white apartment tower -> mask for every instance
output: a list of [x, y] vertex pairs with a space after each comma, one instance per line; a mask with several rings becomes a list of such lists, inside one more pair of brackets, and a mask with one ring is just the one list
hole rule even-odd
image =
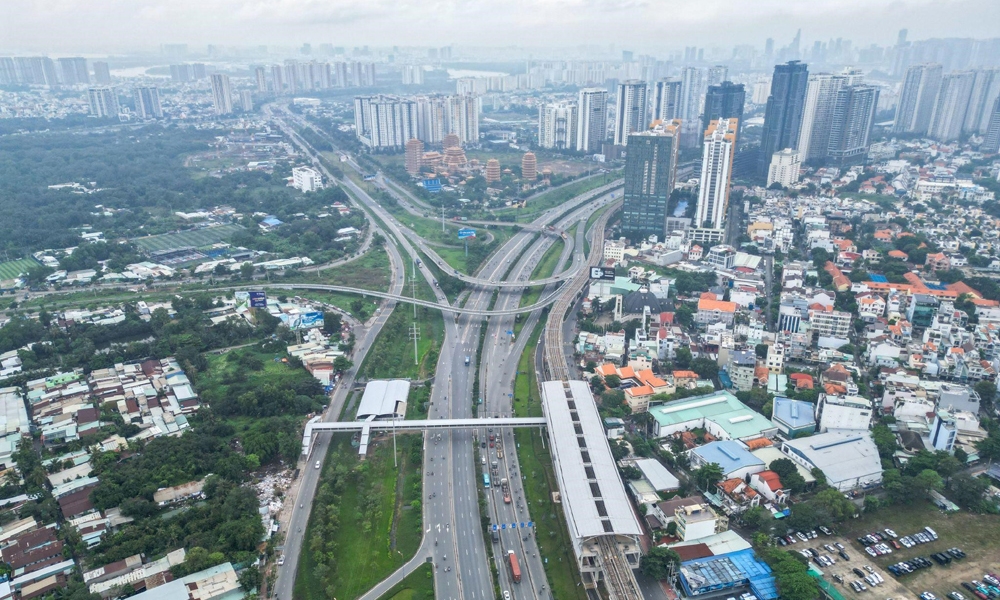
[[615, 118], [614, 139], [613, 144], [619, 146], [626, 146], [630, 133], [637, 133], [645, 130], [647, 126], [647, 85], [644, 81], [636, 80], [628, 80], [618, 85], [617, 109]]
[[158, 90], [157, 86], [141, 86], [133, 89], [133, 95], [136, 113], [140, 119], [144, 119], [163, 118], [163, 113], [160, 102]]
[[113, 118], [118, 116], [119, 110], [119, 105], [117, 95], [113, 89], [109, 87], [93, 87], [88, 89], [88, 97], [91, 116], [99, 118]]
[[312, 167], [304, 166], [292, 168], [292, 186], [297, 189], [305, 193], [312, 192], [323, 189], [322, 175]]
[[928, 132], [928, 136], [939, 141], [948, 141], [957, 140], [961, 134], [966, 121], [966, 116], [975, 80], [975, 73], [971, 71], [950, 73], [943, 76], [931, 116]]
[[730, 190], [730, 180], [738, 127], [737, 119], [718, 119], [711, 122], [704, 136], [704, 145], [699, 194], [695, 220], [695, 226], [722, 229], [725, 222]]
[[601, 153], [607, 137], [607, 106], [608, 94], [607, 90], [600, 88], [586, 88], [579, 91], [577, 110], [578, 122], [576, 128], [576, 137], [575, 150], [591, 154]]
[[653, 104], [654, 120], [667, 121], [681, 118], [680, 110], [681, 106], [682, 81], [674, 79], [666, 79], [655, 82]]
[[564, 150], [571, 149], [575, 146], [577, 136], [576, 128], [578, 121], [577, 113], [579, 108], [574, 104], [560, 103], [558, 104], [546, 104], [539, 107], [538, 134], [538, 145], [543, 148]]
[[924, 64], [909, 67], [906, 72], [897, 104], [896, 115], [892, 130], [897, 133], [927, 133], [938, 92], [941, 85], [942, 69], [941, 64]]
[[211, 82], [213, 97], [213, 103], [216, 115], [225, 115], [233, 113], [232, 91], [228, 75], [220, 73], [211, 74]]
[[463, 145], [471, 143], [476, 144], [479, 140], [479, 115], [481, 108], [481, 100], [480, 96], [460, 95], [449, 97], [447, 101], [448, 128], [450, 133], [456, 134]]
[[814, 159], [820, 159], [826, 156], [837, 93], [846, 83], [846, 76], [823, 73], [810, 76], [807, 86], [802, 122], [800, 127], [797, 147], [801, 154], [802, 160], [807, 161]]

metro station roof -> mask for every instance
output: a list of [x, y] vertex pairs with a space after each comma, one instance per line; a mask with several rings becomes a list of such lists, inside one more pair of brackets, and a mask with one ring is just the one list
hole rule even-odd
[[581, 541], [595, 536], [616, 535], [639, 536], [642, 532], [618, 473], [593, 396], [587, 383], [583, 381], [550, 381], [542, 383], [543, 405], [545, 410], [554, 466], [558, 477], [562, 504], [577, 551]]

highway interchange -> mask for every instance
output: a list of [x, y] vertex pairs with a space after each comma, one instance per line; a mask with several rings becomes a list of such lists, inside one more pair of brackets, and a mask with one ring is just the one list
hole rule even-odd
[[[532, 329], [542, 316], [539, 309], [532, 308], [518, 337], [512, 340], [514, 318], [529, 280], [539, 261], [559, 236], [544, 234], [549, 227], [566, 237], [555, 273], [536, 282], [548, 285], [542, 295], [549, 303], [558, 295], [557, 284], [575, 275], [586, 262], [583, 252], [586, 223], [593, 213], [613, 200], [618, 181], [541, 213], [533, 222], [520, 230], [486, 260], [473, 277], [453, 272], [428, 244], [398, 220], [348, 177], [337, 180], [370, 215], [372, 225], [387, 239], [393, 275], [391, 294], [401, 296], [408, 261], [430, 285], [435, 279], [427, 265], [417, 263], [418, 250], [450, 274], [474, 285], [459, 297], [461, 308], [474, 314], [461, 314], [447, 310], [449, 302], [440, 289], [432, 285], [439, 308], [445, 309], [445, 336], [436, 371], [437, 377], [431, 393], [428, 418], [473, 418], [473, 385], [478, 363], [482, 401], [479, 417], [511, 415], [513, 385], [518, 362]], [[499, 449], [487, 447], [488, 427], [478, 430], [443, 431], [425, 435], [423, 512], [425, 536], [417, 558], [391, 577], [382, 588], [404, 576], [426, 554], [433, 563], [437, 599], [493, 599], [495, 594], [486, 545], [491, 544], [501, 589], [514, 598], [550, 598], [541, 559], [531, 530], [503, 530], [497, 543], [484, 539], [478, 502], [484, 474], [497, 461], [494, 483], [505, 477], [510, 483], [511, 504], [504, 503], [496, 484], [488, 490], [490, 520], [495, 523], [530, 522], [511, 430], [492, 432], [500, 438]], [[274, 591], [279, 600], [292, 599], [295, 572], [311, 505], [321, 470], [313, 468], [314, 461], [322, 461], [329, 446], [330, 434], [319, 434], [301, 472], [285, 538], [284, 554]], [[334, 180], [315, 150], [286, 124], [294, 115], [271, 113], [277, 123], [327, 177]], [[338, 386], [322, 420], [337, 420], [353, 382], [353, 368]], [[394, 305], [390, 302], [356, 344], [355, 362], [359, 364]], [[508, 549], [517, 553], [522, 567], [522, 583], [514, 586], [504, 558]], [[416, 199], [380, 178], [380, 186], [412, 211]], [[481, 361], [476, 361], [483, 315], [489, 313]], [[347, 166], [361, 170], [352, 159]], [[599, 252], [600, 240], [591, 244]], [[396, 251], [396, 243], [408, 257]]]

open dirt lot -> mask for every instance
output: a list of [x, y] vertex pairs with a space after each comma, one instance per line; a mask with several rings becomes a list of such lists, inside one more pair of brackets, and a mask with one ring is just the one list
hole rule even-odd
[[[826, 579], [845, 597], [895, 598], [913, 600], [922, 592], [929, 591], [942, 600], [947, 592], [958, 591], [968, 599], [976, 600], [974, 596], [961, 587], [961, 582], [981, 578], [985, 572], [1000, 572], [1000, 517], [985, 515], [975, 515], [964, 511], [952, 514], [943, 514], [928, 503], [921, 502], [909, 507], [892, 507], [841, 525], [835, 536], [822, 536], [807, 543], [799, 542], [787, 548], [796, 551], [810, 546], [838, 560], [833, 566], [821, 569], [826, 575]], [[861, 535], [889, 527], [902, 537], [922, 530], [924, 526], [931, 526], [939, 535], [938, 541], [895, 550], [891, 554], [875, 558], [870, 557], [856, 539]], [[887, 566], [918, 556], [929, 558], [931, 554], [945, 550], [957, 546], [967, 553], [967, 558], [942, 566], [937, 564], [898, 579], [885, 570]], [[864, 564], [871, 565], [886, 581], [873, 590], [869, 585], [865, 592], [855, 593], [849, 586], [836, 584], [831, 575], [838, 574], [844, 577], [845, 583], [859, 578], [851, 570], [854, 566], [862, 569]], [[838, 542], [844, 544], [851, 561], [844, 561], [838, 556], [822, 550], [822, 544]]]

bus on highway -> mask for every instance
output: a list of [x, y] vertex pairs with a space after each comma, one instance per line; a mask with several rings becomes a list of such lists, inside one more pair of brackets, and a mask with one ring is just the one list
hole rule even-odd
[[490, 479], [488, 474], [487, 473], [483, 473], [484, 488], [489, 489], [490, 487]]

